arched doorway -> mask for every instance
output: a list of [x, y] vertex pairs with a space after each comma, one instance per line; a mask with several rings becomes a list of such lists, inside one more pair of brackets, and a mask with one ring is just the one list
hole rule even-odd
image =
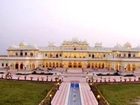
[[102, 69], [104, 69], [104, 62], [102, 65]]
[[79, 62], [78, 65], [79, 68], [83, 67], [82, 66], [81, 62]]
[[94, 54], [92, 54], [92, 58], [94, 58]]
[[72, 63], [70, 61], [69, 63], [69, 67], [71, 68], [72, 67]]
[[73, 66], [74, 66], [75, 69], [77, 67], [77, 63], [75, 61]]
[[94, 63], [92, 63], [92, 67], [94, 70], [95, 66]]
[[116, 64], [115, 68], [116, 70], [120, 70], [121, 69], [121, 65], [119, 63], [117, 64]]
[[49, 67], [51, 67], [52, 66], [50, 61], [49, 63]]
[[23, 56], [23, 52], [20, 52], [20, 56]]
[[90, 63], [88, 63], [87, 66], [87, 68], [90, 68]]
[[97, 63], [95, 63], [95, 68], [97, 68]]
[[21, 63], [20, 66], [21, 71], [22, 70], [24, 65]]
[[132, 71], [135, 71], [136, 69], [136, 65], [134, 63], [132, 66]]
[[127, 66], [127, 70], [130, 71], [131, 71], [131, 65], [129, 63]]
[[63, 64], [61, 63], [60, 62], [60, 67], [63, 68]]
[[57, 61], [56, 66], [57, 68], [59, 66]]
[[102, 69], [102, 66], [100, 62], [99, 65], [99, 69]]
[[58, 54], [56, 54], [56, 58], [58, 58]]
[[131, 56], [130, 52], [128, 55], [128, 58], [132, 57]]
[[32, 69], [35, 69], [35, 64], [32, 64]]
[[114, 70], [114, 68], [112, 68], [112, 64], [110, 63], [108, 63], [106, 68], [109, 70]]
[[17, 62], [15, 65], [15, 68], [16, 70], [19, 69], [19, 66]]
[[53, 62], [53, 67], [55, 67], [55, 62]]
[[48, 63], [46, 63], [46, 69], [48, 67]]

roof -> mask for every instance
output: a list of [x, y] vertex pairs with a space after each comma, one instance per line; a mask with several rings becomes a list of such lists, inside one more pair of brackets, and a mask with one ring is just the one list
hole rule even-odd
[[21, 43], [18, 45], [13, 45], [8, 48], [8, 50], [38, 50], [38, 47], [34, 45], [32, 45], [26, 44], [22, 42], [23, 43]]

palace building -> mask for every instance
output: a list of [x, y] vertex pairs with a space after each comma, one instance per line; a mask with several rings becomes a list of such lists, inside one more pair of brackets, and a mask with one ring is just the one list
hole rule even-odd
[[46, 47], [38, 47], [31, 45], [26, 44], [24, 43], [20, 43], [20, 44], [16, 46], [16, 45], [11, 46], [7, 49], [8, 53], [6, 56], [0, 56], [0, 68], [6, 68], [6, 67], [12, 70], [32, 70], [39, 67], [43, 68], [47, 70], [47, 68], [81, 68], [86, 69], [84, 68], [98, 69], [119, 70], [130, 71], [134, 71], [139, 70], [140, 66], [140, 49], [139, 47], [133, 48], [132, 47], [130, 43], [127, 43], [122, 46], [118, 44], [115, 46], [111, 48], [103, 47], [101, 43], [95, 43], [95, 46], [91, 47], [86, 41], [81, 41], [74, 39], [70, 41], [65, 41], [60, 45], [62, 46], [55, 46], [55, 45], [51, 43]]

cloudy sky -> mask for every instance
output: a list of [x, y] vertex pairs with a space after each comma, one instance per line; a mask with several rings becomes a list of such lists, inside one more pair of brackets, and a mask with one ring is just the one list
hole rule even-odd
[[57, 44], [57, 46], [61, 44], [63, 40], [71, 40], [72, 38], [76, 38], [80, 40], [86, 40], [92, 46], [97, 42], [102, 42], [104, 46], [112, 46], [118, 43], [123, 44], [126, 42], [130, 42], [134, 46], [140, 45], [140, 0], [0, 0], [0, 53], [5, 53], [5, 51], [9, 46], [13, 44], [17, 44], [20, 42], [26, 42], [31, 44], [35, 44], [39, 46], [47, 46], [48, 42], [52, 42]]

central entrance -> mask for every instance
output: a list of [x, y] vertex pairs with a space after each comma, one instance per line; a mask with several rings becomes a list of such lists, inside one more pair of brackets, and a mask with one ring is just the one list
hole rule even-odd
[[82, 63], [80, 62], [69, 62], [68, 65], [69, 68], [82, 68]]

